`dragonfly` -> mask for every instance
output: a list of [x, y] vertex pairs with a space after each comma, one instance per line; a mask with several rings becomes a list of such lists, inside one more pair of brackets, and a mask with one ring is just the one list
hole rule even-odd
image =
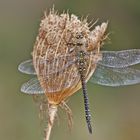
[[[116, 87], [120, 86], [131, 85], [140, 83], [140, 70], [130, 67], [132, 66], [140, 63], [140, 49], [129, 49], [131, 50], [113, 51], [101, 51], [102, 56], [102, 60], [97, 61], [97, 66], [94, 72], [89, 81], [94, 84], [96, 84], [106, 86]], [[85, 109], [86, 119], [88, 127], [90, 133], [92, 133], [91, 121], [91, 117], [89, 107], [87, 92], [86, 87], [86, 83], [84, 77], [84, 68], [85, 70], [83, 63], [84, 63], [83, 59], [88, 55], [94, 55], [94, 53], [84, 53], [83, 51], [79, 51], [78, 53], [78, 57], [74, 57], [76, 58], [74, 60], [69, 58], [69, 54], [67, 57], [67, 64], [62, 68], [60, 67], [59, 69], [50, 71], [50, 74], [54, 74], [58, 72], [62, 72], [70, 66], [73, 65], [77, 65], [77, 61], [78, 63], [78, 74], [80, 73], [81, 80], [84, 97], [85, 105]], [[32, 95], [44, 95], [45, 91], [41, 86], [39, 81], [38, 81], [37, 77], [35, 77], [30, 80], [22, 85], [21, 90], [24, 93]], [[37, 75], [36, 71], [35, 71], [32, 59], [23, 62], [18, 66], [18, 70], [21, 72], [26, 74]], [[46, 60], [45, 61], [51, 68], [52, 64], [52, 63]], [[62, 55], [55, 59], [61, 60], [64, 56]], [[77, 76], [79, 75], [75, 75], [75, 79]]]

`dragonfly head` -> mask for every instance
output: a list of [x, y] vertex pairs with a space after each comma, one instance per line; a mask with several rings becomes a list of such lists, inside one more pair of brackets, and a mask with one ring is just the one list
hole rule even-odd
[[86, 35], [85, 37], [84, 33], [80, 32], [76, 32], [75, 36], [74, 37], [74, 41], [73, 39], [76, 49], [79, 51], [83, 50], [81, 51], [86, 51], [87, 42]]

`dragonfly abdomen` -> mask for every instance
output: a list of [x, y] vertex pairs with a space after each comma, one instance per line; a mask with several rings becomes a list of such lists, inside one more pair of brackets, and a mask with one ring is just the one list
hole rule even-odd
[[91, 115], [89, 107], [89, 101], [87, 91], [85, 80], [84, 76], [85, 75], [81, 74], [81, 80], [83, 93], [84, 99], [85, 113], [86, 120], [89, 132], [90, 133], [92, 133], [92, 129], [91, 120]]
[[89, 132], [90, 133], [92, 133], [91, 117], [91, 115], [89, 107], [89, 101], [88, 97], [86, 84], [85, 79], [86, 65], [86, 63], [84, 55], [85, 54], [82, 50], [79, 54], [78, 64], [78, 68], [80, 75], [80, 76], [82, 87], [84, 99], [85, 113], [86, 120]]

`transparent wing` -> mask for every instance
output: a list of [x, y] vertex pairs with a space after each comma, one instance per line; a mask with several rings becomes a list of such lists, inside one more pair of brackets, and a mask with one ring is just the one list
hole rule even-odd
[[18, 70], [23, 73], [27, 74], [31, 74], [36, 75], [36, 74], [33, 64], [32, 59], [28, 60], [27, 60], [23, 62], [18, 66]]
[[101, 65], [109, 67], [120, 68], [126, 67], [132, 65], [134, 65], [140, 63], [140, 49], [134, 49], [130, 50], [116, 51], [102, 51], [103, 56], [101, 61], [97, 62]]
[[23, 93], [32, 94], [44, 94], [44, 91], [40, 85], [40, 84], [37, 78], [32, 78], [32, 79], [22, 85], [21, 90]]
[[111, 68], [99, 65], [98, 65], [95, 71], [95, 72], [90, 80], [93, 84], [94, 83], [101, 85], [110, 86], [114, 86], [114, 87], [116, 86], [131, 85], [135, 84], [140, 83], [140, 70], [133, 69], [129, 68]]
[[[75, 63], [76, 59], [76, 57], [73, 59], [74, 58], [69, 55], [63, 55], [61, 56], [60, 56], [56, 58], [51, 61], [45, 60], [41, 58], [40, 60], [40, 64], [46, 63], [46, 66], [50, 66], [48, 67], [52, 68], [49, 73], [52, 74], [57, 72], [61, 72], [66, 68], [67, 68], [71, 65]], [[36, 75], [36, 72], [34, 68], [32, 59], [24, 61], [18, 66], [18, 70], [23, 73], [27, 74], [31, 74]], [[65, 65], [63, 68], [61, 64], [63, 63], [64, 59], [66, 59]], [[57, 70], [56, 72], [56, 68], [57, 66]], [[55, 68], [54, 70], [52, 69]]]
[[[45, 60], [42, 58], [40, 58], [40, 61], [38, 58], [40, 64], [46, 64], [46, 66], [47, 66], [52, 69], [49, 69], [49, 74], [52, 74], [57, 72], [61, 72], [65, 69], [74, 64], [75, 64], [75, 63], [77, 60], [78, 59], [76, 55], [65, 54], [65, 55], [58, 56], [58, 57], [51, 60]], [[31, 74], [36, 75], [36, 72], [34, 68], [32, 60], [30, 59], [31, 60], [27, 60], [23, 62], [18, 66], [18, 70], [23, 73], [27, 74]], [[87, 55], [87, 57], [91, 55], [96, 55], [92, 52], [88, 53], [86, 53], [85, 58]], [[96, 61], [98, 60], [98, 59], [93, 62], [97, 63]]]
[[[103, 56], [102, 61], [97, 62], [101, 65], [114, 68], [120, 68], [127, 67], [131, 65], [134, 65], [140, 63], [140, 49], [134, 49], [130, 50], [116, 51], [102, 51]], [[60, 72], [71, 65], [75, 63], [76, 59], [76, 56], [74, 61], [70, 55], [64, 55], [62, 56], [57, 57], [59, 58], [54, 59], [55, 63], [52, 64], [50, 61], [49, 64], [47, 60], [43, 60], [40, 62], [44, 63], [44, 61], [50, 65], [51, 68], [53, 64], [53, 68], [57, 63], [62, 61], [62, 59], [66, 58], [67, 65], [66, 63], [65, 67], [57, 69], [60, 71], [58, 72]], [[31, 74], [35, 75], [36, 73], [33, 65], [32, 60], [27, 60], [23, 62], [18, 66], [18, 70], [22, 72], [23, 73], [27, 74]], [[86, 55], [94, 55], [94, 53], [90, 53]], [[51, 73], [55, 73], [56, 71], [55, 72], [51, 71]]]
[[66, 56], [61, 55], [63, 56], [53, 59], [55, 60], [50, 61], [44, 60], [40, 61], [40, 65], [42, 63], [46, 63], [46, 67], [47, 65], [48, 67], [49, 74], [54, 74], [58, 72], [62, 72], [67, 68], [73, 64], [75, 64], [76, 60], [76, 58], [73, 58], [73, 59], [69, 56], [68, 55], [65, 59], [64, 57]]

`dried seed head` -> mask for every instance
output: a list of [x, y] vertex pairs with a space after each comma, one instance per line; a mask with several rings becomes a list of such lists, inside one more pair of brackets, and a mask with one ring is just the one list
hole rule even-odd
[[96, 62], [101, 59], [100, 49], [101, 43], [103, 40], [105, 32], [107, 27], [107, 23], [103, 23], [99, 26], [96, 26], [94, 30], [90, 32], [90, 29], [86, 20], [80, 21], [77, 16], [73, 15], [69, 15], [68, 13], [58, 14], [52, 9], [49, 14], [45, 13], [43, 18], [40, 24], [39, 33], [36, 39], [33, 52], [33, 61], [36, 72], [41, 85], [45, 90], [49, 103], [58, 104], [70, 96], [74, 93], [81, 88], [80, 77], [77, 68], [73, 63], [76, 58], [76, 52], [75, 54], [77, 48], [75, 44], [80, 43], [85, 52], [89, 52], [94, 55], [88, 55], [86, 58], [87, 63], [86, 64], [87, 68], [86, 69], [86, 81], [90, 78], [94, 71], [96, 67]]

